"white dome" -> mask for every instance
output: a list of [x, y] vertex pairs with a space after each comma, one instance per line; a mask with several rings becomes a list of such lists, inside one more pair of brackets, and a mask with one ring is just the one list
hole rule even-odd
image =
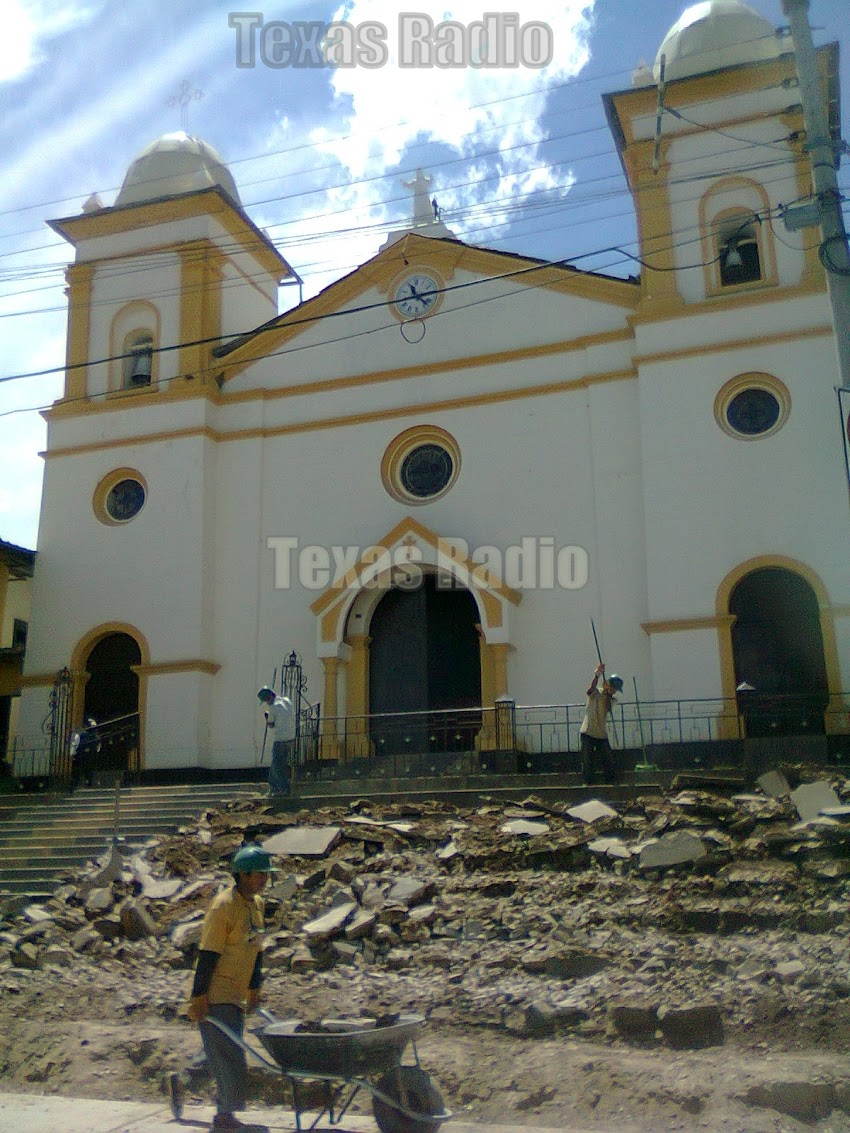
[[689, 7], [668, 33], [657, 54], [653, 73], [657, 82], [660, 77], [660, 59], [665, 55], [665, 80], [671, 80], [704, 73], [740, 64], [776, 58], [782, 52], [774, 25], [740, 0], [704, 0]]
[[131, 163], [115, 203], [118, 207], [175, 196], [215, 186], [220, 187], [241, 208], [241, 203], [235, 182], [223, 159], [214, 148], [202, 140], [179, 131], [157, 139], [138, 154]]

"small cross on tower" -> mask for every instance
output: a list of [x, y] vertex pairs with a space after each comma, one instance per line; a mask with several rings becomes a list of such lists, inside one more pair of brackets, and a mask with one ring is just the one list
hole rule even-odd
[[184, 79], [181, 83], [179, 94], [169, 99], [167, 105], [171, 108], [181, 107], [181, 128], [184, 134], [188, 134], [190, 104], [203, 98], [205, 93], [199, 89], [193, 89], [190, 80]]
[[433, 179], [420, 168], [416, 171], [416, 176], [410, 181], [403, 181], [402, 184], [405, 188], [413, 190], [414, 202], [413, 227], [419, 227], [432, 224], [435, 219], [429, 191]]

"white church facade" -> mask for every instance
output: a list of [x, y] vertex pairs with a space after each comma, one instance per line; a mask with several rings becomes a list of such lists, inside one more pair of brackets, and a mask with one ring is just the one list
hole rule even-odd
[[[835, 393], [839, 380], [828, 296], [814, 230], [785, 233], [779, 207], [812, 193], [801, 111], [788, 105], [794, 60], [745, 6], [723, 0], [685, 36], [676, 27], [664, 42], [667, 112], [656, 138], [657, 86], [649, 72], [604, 101], [637, 212], [640, 272], [628, 280], [465, 244], [424, 214], [346, 277], [280, 316], [277, 287], [295, 272], [241, 205], [234, 179], [210, 146], [185, 136], [162, 139], [134, 160], [116, 201], [51, 224], [76, 251], [68, 273], [69, 320], [65, 393], [49, 411], [44, 490], [18, 743], [37, 746], [58, 669], [73, 674], [73, 722], [138, 715], [140, 764], [145, 769], [254, 767], [264, 733], [255, 695], [295, 649], [323, 718], [321, 756], [345, 759], [352, 735], [370, 740], [370, 715], [459, 708], [577, 704], [596, 662], [591, 620], [606, 661], [646, 703], [708, 702], [702, 737], [740, 734], [742, 684], [766, 695], [802, 694], [816, 707], [806, 726], [830, 734], [850, 730], [850, 514]], [[835, 49], [818, 52], [824, 75], [833, 78]], [[475, 743], [496, 746], [486, 727]]]

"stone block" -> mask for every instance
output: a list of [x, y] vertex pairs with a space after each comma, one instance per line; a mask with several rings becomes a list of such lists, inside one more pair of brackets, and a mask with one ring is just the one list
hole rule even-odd
[[679, 1049], [699, 1049], [723, 1044], [724, 1040], [723, 1020], [719, 1007], [711, 1004], [678, 1008], [661, 1008], [658, 1013], [659, 1024], [665, 1039], [672, 1048]]

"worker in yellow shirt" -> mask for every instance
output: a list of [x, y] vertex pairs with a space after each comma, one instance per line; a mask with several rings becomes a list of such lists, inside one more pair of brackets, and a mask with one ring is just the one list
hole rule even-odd
[[246, 1013], [259, 1006], [262, 977], [262, 937], [264, 926], [264, 903], [260, 894], [266, 885], [272, 868], [270, 854], [258, 845], [245, 845], [235, 853], [232, 863], [235, 884], [214, 898], [205, 916], [194, 978], [187, 1013], [190, 1019], [198, 1023], [207, 1060], [217, 1086], [217, 1112], [211, 1127], [214, 1133], [224, 1133], [250, 1128], [236, 1118], [235, 1111], [244, 1109], [246, 1102], [247, 1066], [244, 1051], [213, 1025], [211, 1019], [220, 1021], [241, 1037]]

